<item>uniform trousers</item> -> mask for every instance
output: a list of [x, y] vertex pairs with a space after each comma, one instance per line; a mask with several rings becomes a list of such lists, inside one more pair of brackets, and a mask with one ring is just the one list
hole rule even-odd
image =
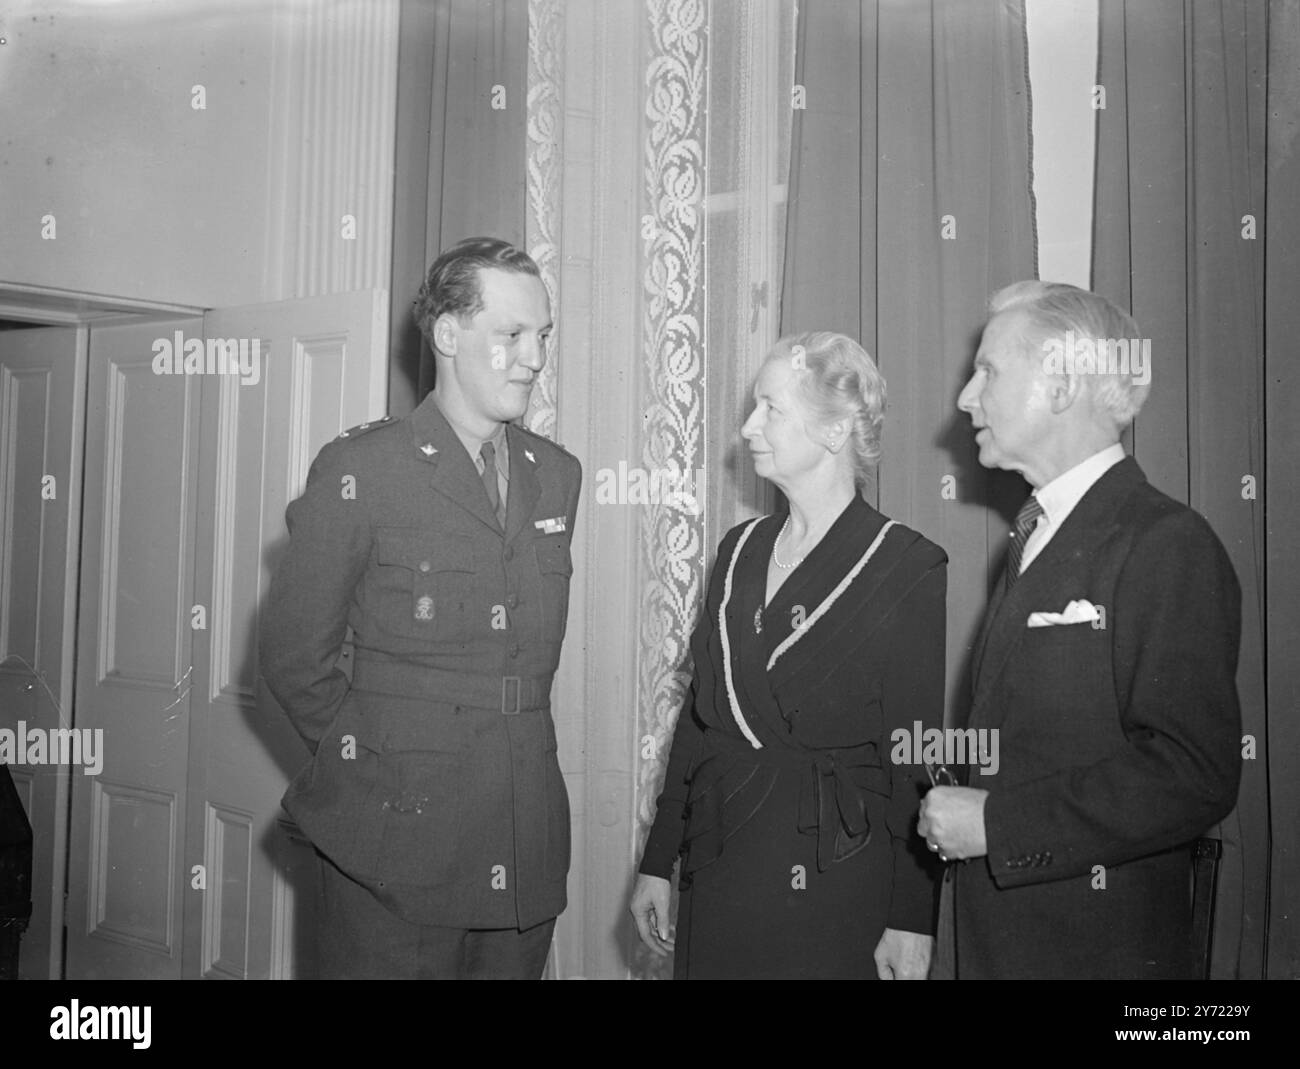
[[555, 923], [555, 917], [527, 929], [467, 929], [410, 923], [385, 908], [365, 887], [353, 880], [318, 852], [321, 878], [318, 919], [318, 974], [321, 979], [540, 979], [546, 964]]

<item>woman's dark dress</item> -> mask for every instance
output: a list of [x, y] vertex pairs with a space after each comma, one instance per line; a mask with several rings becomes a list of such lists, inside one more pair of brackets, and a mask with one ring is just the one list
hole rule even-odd
[[[885, 927], [933, 934], [937, 867], [915, 830], [918, 803], [929, 783], [923, 766], [891, 763], [891, 731], [942, 726], [944, 684], [946, 556], [940, 548], [901, 524], [892, 524], [862, 568], [835, 597], [834, 591], [868, 552], [888, 521], [857, 496], [764, 608], [768, 559], [784, 518], [772, 516], [732, 529], [722, 541], [692, 645], [695, 669], [690, 698], [678, 720], [659, 806], [639, 871], [668, 879], [678, 854], [682, 859], [674, 973], [677, 978], [770, 977], [876, 978], [873, 951]], [[731, 683], [744, 728], [733, 711], [724, 659], [724, 639], [730, 653]], [[724, 637], [718, 620], [733, 557]]]

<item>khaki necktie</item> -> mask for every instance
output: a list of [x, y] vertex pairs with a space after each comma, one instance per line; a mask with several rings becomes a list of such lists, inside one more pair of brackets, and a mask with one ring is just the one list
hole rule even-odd
[[487, 495], [500, 524], [504, 529], [505, 521], [505, 503], [501, 500], [495, 458], [495, 448], [490, 441], [484, 443], [481, 448], [480, 455], [483, 464], [482, 479]]

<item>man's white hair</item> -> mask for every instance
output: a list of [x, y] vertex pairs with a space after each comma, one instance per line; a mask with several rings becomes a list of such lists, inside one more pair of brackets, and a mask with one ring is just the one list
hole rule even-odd
[[[1048, 338], [1063, 341], [1068, 331], [1077, 338], [1104, 339], [1110, 344], [1123, 339], [1135, 340], [1140, 337], [1137, 325], [1131, 316], [1102, 296], [1069, 284], [1033, 280], [1014, 283], [997, 291], [989, 301], [990, 316], [1010, 311], [1023, 311], [1032, 325], [1023, 340], [1026, 356], [1042, 355], [1041, 343]], [[1138, 414], [1149, 392], [1149, 382], [1137, 383], [1132, 375], [1102, 365], [1096, 373], [1082, 376], [1094, 401], [1109, 414], [1120, 429], [1129, 425]]]

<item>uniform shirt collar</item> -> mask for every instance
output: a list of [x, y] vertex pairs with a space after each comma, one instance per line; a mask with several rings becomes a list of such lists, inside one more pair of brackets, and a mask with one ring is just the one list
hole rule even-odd
[[485, 439], [470, 435], [442, 411], [444, 418], [462, 444], [477, 468], [481, 448], [485, 442], [491, 442], [494, 448], [498, 470], [503, 477], [508, 477], [508, 443], [505, 423], [498, 423], [492, 435]]

